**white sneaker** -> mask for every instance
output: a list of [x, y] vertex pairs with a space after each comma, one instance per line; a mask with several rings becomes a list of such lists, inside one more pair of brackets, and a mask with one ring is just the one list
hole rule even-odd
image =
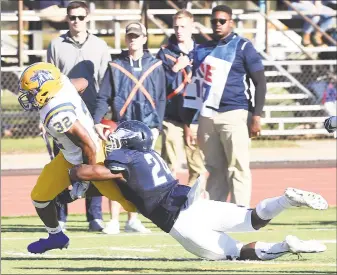
[[125, 227], [125, 232], [132, 232], [147, 233], [151, 233], [151, 230], [146, 228], [141, 222], [139, 219], [132, 219], [131, 221], [127, 221]]
[[303, 191], [298, 189], [292, 188], [287, 188], [285, 191], [285, 195], [288, 199], [291, 205], [298, 207], [301, 206], [307, 206], [314, 209], [319, 210], [324, 210], [328, 208], [328, 204], [326, 200], [320, 195], [312, 192]]
[[120, 232], [120, 225], [118, 220], [110, 220], [106, 225], [104, 229], [102, 231], [103, 233], [108, 234], [119, 234]]
[[318, 241], [314, 240], [310, 240], [304, 241], [297, 238], [296, 236], [288, 235], [285, 240], [285, 242], [289, 247], [290, 252], [295, 253], [293, 254], [304, 253], [315, 253], [324, 252], [327, 248], [326, 246]]

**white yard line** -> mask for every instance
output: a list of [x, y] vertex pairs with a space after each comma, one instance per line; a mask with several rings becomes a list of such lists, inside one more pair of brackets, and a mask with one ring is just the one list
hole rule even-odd
[[[37, 255], [29, 253], [15, 252], [2, 252], [2, 256], [11, 256], [30, 259], [35, 258], [53, 258], [57, 259], [61, 257], [64, 259], [70, 258], [68, 259], [81, 258], [89, 259], [93, 258], [93, 259], [97, 258], [104, 259], [116, 259], [139, 260], [148, 260], [146, 261], [156, 260], [157, 262], [157, 258], [151, 257], [139, 257], [124, 255], [125, 256], [114, 255], [108, 256], [104, 255], [88, 254], [75, 254], [71, 252], [70, 256], [66, 254], [59, 255], [55, 255], [47, 254], [53, 252], [48, 252], [45, 254], [41, 254]], [[303, 265], [304, 263], [300, 261], [296, 262], [296, 261], [241, 261], [222, 261], [228, 264], [247, 264], [270, 265]], [[336, 265], [333, 263], [316, 263], [310, 262], [312, 263], [305, 263], [306, 266], [324, 266], [331, 267], [331, 266], [335, 267]], [[173, 260], [180, 260], [185, 258], [172, 258], [174, 259], [167, 258], [168, 261]], [[201, 262], [208, 261], [206, 260], [200, 259]], [[208, 262], [213, 262], [212, 260]]]
[[[263, 264], [270, 265], [303, 265], [304, 263], [300, 261], [296, 262], [296, 261], [275, 261], [253, 261], [247, 260], [245, 261], [229, 261], [230, 263], [237, 264], [254, 264], [265, 265]], [[306, 261], [305, 265], [308, 266], [336, 266], [336, 264], [332, 263], [312, 263], [314, 262], [308, 263]]]
[[14, 256], [19, 257], [26, 258], [24, 257], [31, 258], [54, 258], [56, 259], [62, 257], [63, 259], [70, 258], [68, 259], [79, 258], [88, 258], [86, 259], [94, 258], [115, 259], [129, 259], [133, 260], [142, 259], [156, 259], [152, 257], [145, 257], [125, 256], [111, 255], [111, 256], [95, 254], [76, 254], [72, 253], [68, 254], [61, 254], [63, 255], [57, 254], [58, 255], [48, 254], [53, 252], [47, 252], [43, 254], [35, 254], [19, 252], [2, 252], [2, 255]]
[[161, 251], [158, 249], [146, 248], [136, 247], [132, 246], [133, 247], [97, 247], [79, 248], [71, 248], [72, 251], [76, 251], [93, 250], [102, 250], [104, 249], [114, 251], [126, 251], [143, 252], [157, 252]]
[[[118, 237], [129, 237], [134, 236], [143, 237], [162, 236], [166, 235], [169, 236], [167, 233], [163, 232], [159, 232], [155, 233], [143, 233], [145, 234], [139, 233], [130, 233], [110, 234], [112, 235], [107, 234], [103, 234], [83, 235], [78, 235], [70, 236], [71, 239], [93, 238], [99, 238]], [[1, 237], [1, 240], [29, 240], [39, 238], [37, 237]], [[44, 237], [48, 237], [47, 233], [45, 233]], [[65, 233], [69, 236], [69, 234]], [[2, 235], [4, 234], [3, 232]]]
[[[83, 235], [71, 235], [77, 233], [71, 233], [70, 238], [72, 239], [93, 238], [98, 238], [119, 237], [131, 237], [135, 236], [142, 237], [163, 236], [167, 235], [168, 236], [170, 235], [164, 232], [156, 232], [154, 233], [128, 233], [110, 234], [112, 235], [106, 234], [101, 233], [103, 234]], [[14, 240], [33, 240], [39, 237], [1, 237], [1, 241]], [[291, 231], [336, 231], [336, 228], [318, 228], [316, 229], [291, 229]], [[226, 232], [229, 233], [241, 234], [262, 233], [260, 232], [267, 233], [274, 233], [277, 231], [273, 230], [264, 230], [266, 231], [262, 231], [240, 232]], [[47, 233], [45, 233], [44, 237], [48, 237]], [[7, 233], [1, 233], [2, 236]]]

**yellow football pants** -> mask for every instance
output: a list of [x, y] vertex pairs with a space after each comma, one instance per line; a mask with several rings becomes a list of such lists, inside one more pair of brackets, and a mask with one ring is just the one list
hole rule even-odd
[[[35, 201], [44, 202], [52, 200], [66, 188], [71, 184], [70, 179], [68, 173], [68, 169], [72, 168], [74, 165], [68, 162], [64, 157], [61, 150], [58, 155], [48, 164], [44, 167], [31, 193], [31, 199]], [[120, 190], [116, 182], [112, 180], [105, 181], [94, 181], [92, 182], [102, 195], [112, 200], [119, 202], [125, 210], [131, 212], [135, 212], [136, 210], [135, 206], [130, 202], [125, 199]], [[97, 154], [96, 161], [97, 159], [97, 164], [103, 164], [105, 158], [103, 144], [102, 147]]]

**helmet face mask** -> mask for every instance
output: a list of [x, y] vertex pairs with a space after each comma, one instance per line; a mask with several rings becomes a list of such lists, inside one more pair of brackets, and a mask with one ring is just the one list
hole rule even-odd
[[123, 148], [127, 148], [130, 149], [134, 143], [141, 141], [141, 133], [137, 132], [134, 132], [127, 129], [121, 128], [119, 128], [113, 133], [108, 136], [109, 141], [106, 146], [106, 151], [112, 152], [111, 151]]
[[110, 152], [114, 150], [123, 148], [145, 152], [151, 150], [153, 141], [153, 136], [151, 131], [148, 126], [141, 122], [132, 120], [130, 121], [126, 121], [119, 124], [114, 133], [110, 134], [108, 138], [109, 140], [106, 146], [106, 151]]
[[37, 110], [39, 109], [39, 105], [36, 100], [35, 96], [37, 93], [37, 91], [28, 91], [20, 90], [21, 94], [22, 93], [18, 98], [18, 100], [23, 109], [27, 110]]

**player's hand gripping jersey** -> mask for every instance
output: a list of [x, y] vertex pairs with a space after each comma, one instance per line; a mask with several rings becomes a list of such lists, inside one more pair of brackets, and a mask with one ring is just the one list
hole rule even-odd
[[60, 91], [54, 96], [53, 100], [51, 100], [44, 106], [40, 110], [40, 118], [49, 134], [53, 137], [58, 146], [61, 150], [66, 160], [72, 164], [78, 164], [83, 163], [82, 156], [82, 152], [81, 148], [77, 146], [69, 139], [65, 133], [72, 127], [77, 119], [86, 130], [96, 146], [96, 150], [99, 150], [99, 138], [94, 129], [94, 124], [91, 116], [84, 102], [70, 81], [66, 76], [62, 75], [62, 80], [64, 84]]

